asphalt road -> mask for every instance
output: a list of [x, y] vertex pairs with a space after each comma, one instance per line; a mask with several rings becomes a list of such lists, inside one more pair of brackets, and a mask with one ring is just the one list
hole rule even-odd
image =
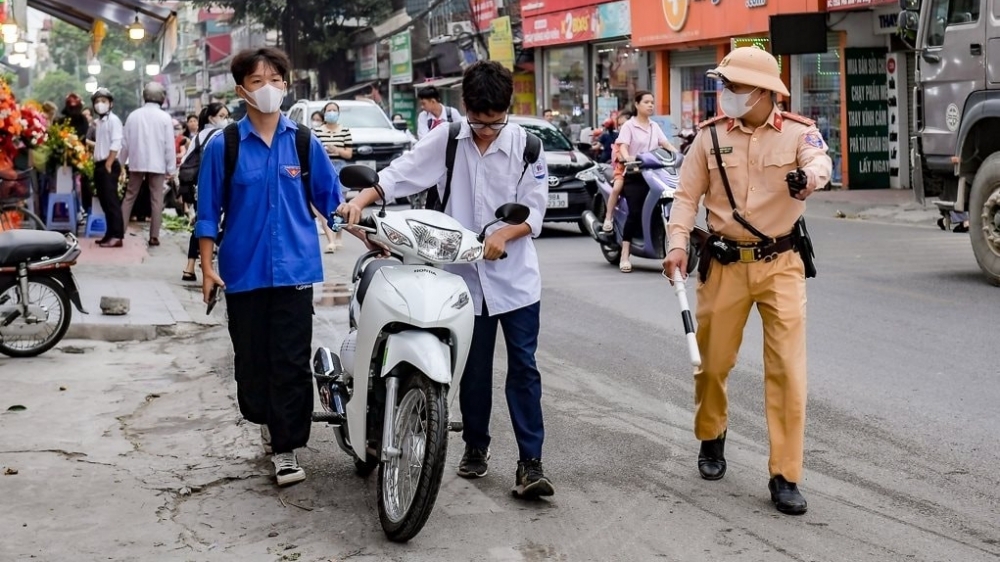
[[[655, 262], [636, 260], [634, 272], [625, 276], [602, 260], [595, 243], [571, 226], [550, 228], [537, 242], [543, 265], [543, 327], [538, 358], [543, 377], [547, 436], [544, 464], [558, 491], [552, 500], [526, 504], [511, 497], [516, 455], [499, 375], [495, 381], [493, 458], [487, 478], [470, 482], [453, 475], [464, 445], [456, 434], [451, 436], [448, 469], [433, 513], [422, 533], [406, 546], [385, 541], [375, 509], [375, 478], [359, 479], [327, 428], [315, 426], [309, 449], [299, 455], [310, 476], [305, 483], [279, 493], [265, 477], [212, 488], [177, 506], [172, 520], [197, 531], [202, 545], [223, 544], [229, 559], [272, 560], [286, 544], [305, 560], [505, 561], [699, 561], [975, 561], [1000, 559], [1000, 483], [996, 434], [1000, 426], [996, 316], [1000, 291], [981, 280], [966, 237], [929, 228], [814, 217], [810, 226], [817, 246], [819, 277], [809, 281], [809, 402], [803, 491], [809, 501], [809, 513], [798, 518], [779, 515], [769, 503], [759, 318], [752, 314], [738, 364], [730, 378], [729, 472], [721, 482], [702, 481], [696, 470], [697, 443], [692, 434], [692, 377], [676, 301]], [[316, 341], [337, 348], [346, 312], [341, 308], [320, 310]], [[342, 272], [361, 249], [351, 240], [346, 250], [328, 259], [328, 267]], [[261, 475], [270, 467], [260, 460]]]

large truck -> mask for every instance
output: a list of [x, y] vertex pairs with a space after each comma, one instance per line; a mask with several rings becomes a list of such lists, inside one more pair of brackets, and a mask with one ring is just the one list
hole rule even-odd
[[1000, 286], [1000, 0], [900, 0], [901, 13], [899, 19], [901, 36], [917, 51], [916, 86], [912, 106], [915, 135], [911, 138], [912, 184], [916, 199], [922, 203], [927, 196], [939, 196], [937, 203], [945, 217], [951, 210], [968, 212], [971, 243], [979, 267], [991, 283]]

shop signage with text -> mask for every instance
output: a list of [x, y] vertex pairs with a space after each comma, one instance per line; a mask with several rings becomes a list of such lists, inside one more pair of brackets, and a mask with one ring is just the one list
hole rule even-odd
[[820, 12], [820, 0], [784, 0], [777, 2], [766, 0], [630, 0], [631, 14], [631, 32], [632, 44], [637, 47], [651, 47], [693, 42], [714, 40], [769, 33], [769, 16], [780, 13]]
[[600, 0], [522, 0], [521, 5], [521, 15], [523, 17], [560, 12], [582, 8], [592, 7], [600, 2]]
[[411, 51], [411, 40], [409, 31], [404, 31], [390, 38], [390, 83], [394, 85], [410, 84], [413, 80], [413, 73]]
[[492, 20], [498, 16], [498, 10], [496, 0], [472, 0], [472, 6], [473, 16], [476, 23], [476, 27], [480, 30], [484, 30], [488, 29]]
[[889, 187], [890, 169], [890, 145], [889, 124], [889, 111], [890, 99], [888, 93], [886, 58], [887, 48], [850, 48], [845, 50], [845, 68], [848, 153], [848, 176], [851, 189], [883, 189]]
[[827, 0], [827, 11], [848, 10], [862, 10], [877, 6], [889, 5], [898, 6], [898, 0]]
[[583, 42], [593, 40], [628, 36], [632, 30], [629, 25], [630, 17], [628, 0], [620, 1], [544, 15], [523, 18], [524, 47], [532, 47]]

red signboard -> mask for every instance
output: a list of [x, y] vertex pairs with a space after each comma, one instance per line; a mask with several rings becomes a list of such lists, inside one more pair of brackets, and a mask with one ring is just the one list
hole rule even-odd
[[596, 10], [592, 5], [585, 8], [524, 18], [522, 26], [524, 47], [532, 47], [590, 41], [598, 36]]
[[472, 3], [473, 16], [476, 22], [476, 25], [479, 30], [488, 30], [490, 27], [490, 22], [494, 19], [498, 17], [498, 9], [496, 4], [496, 0], [473, 0]]
[[598, 4], [603, 0], [522, 0], [521, 5], [521, 13], [523, 17], [560, 12], [586, 7]]
[[827, 11], [862, 10], [877, 6], [892, 5], [899, 5], [898, 0], [828, 0], [827, 5]]

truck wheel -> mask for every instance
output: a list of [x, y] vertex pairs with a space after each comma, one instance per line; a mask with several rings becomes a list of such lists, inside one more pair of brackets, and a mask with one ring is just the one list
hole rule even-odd
[[969, 201], [970, 234], [973, 251], [980, 268], [992, 284], [1000, 286], [1000, 153], [994, 153], [985, 160], [977, 172], [972, 185]]

